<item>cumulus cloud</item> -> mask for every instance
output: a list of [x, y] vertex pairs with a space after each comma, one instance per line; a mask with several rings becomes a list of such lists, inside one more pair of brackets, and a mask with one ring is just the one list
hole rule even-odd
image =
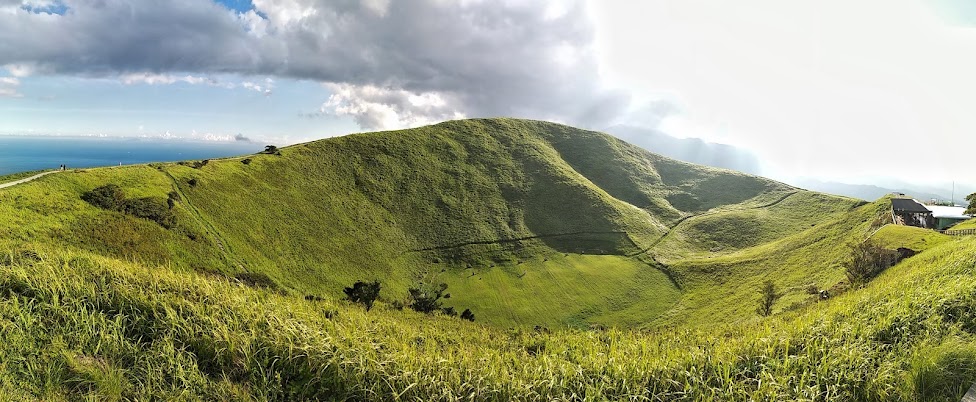
[[20, 82], [17, 78], [13, 77], [0, 77], [0, 98], [20, 97], [24, 96], [18, 92], [18, 88], [20, 84]]
[[118, 80], [127, 85], [141, 84], [156, 85], [167, 85], [181, 82], [191, 84], [216, 83], [216, 81], [205, 77], [199, 76], [185, 75], [181, 76], [166, 74], [138, 73], [128, 73], [120, 76]]
[[[253, 0], [254, 9], [240, 14], [208, 1], [174, 0], [159, 2], [132, 2], [125, 0], [64, 0], [65, 15], [35, 13], [20, 7], [0, 15], [0, 65], [28, 65], [46, 73], [142, 80], [183, 79], [213, 74], [284, 77], [325, 82], [334, 93], [319, 112], [351, 116], [365, 128], [389, 128], [464, 116], [513, 116], [546, 119], [599, 127], [614, 121], [630, 102], [627, 92], [607, 89], [601, 82], [594, 49], [594, 28], [583, 1], [538, 1], [500, 2], [485, 0], [453, 1], [429, 0], [345, 0], [330, 2], [314, 0]], [[242, 87], [270, 94], [271, 84], [248, 81]], [[19, 3], [1, 0], [0, 7]]]

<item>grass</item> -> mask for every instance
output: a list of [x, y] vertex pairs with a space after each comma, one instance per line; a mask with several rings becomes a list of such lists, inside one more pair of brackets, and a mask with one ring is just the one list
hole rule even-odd
[[[682, 219], [709, 213], [769, 215], [769, 227], [784, 227], [750, 243], [730, 244], [729, 250], [775, 240], [849, 207], [846, 200], [826, 198], [817, 206], [825, 212], [790, 216], [787, 208], [765, 207], [797, 189], [766, 179], [687, 164], [660, 157], [606, 135], [550, 123], [508, 119], [482, 119], [451, 122], [410, 130], [352, 135], [283, 148], [280, 155], [252, 155], [247, 165], [238, 159], [211, 160], [208, 164], [169, 163], [86, 170], [54, 175], [0, 192], [1, 245], [49, 244], [141, 263], [159, 264], [231, 277], [261, 278], [285, 292], [299, 296], [340, 297], [342, 288], [360, 280], [380, 280], [385, 285], [381, 297], [389, 301], [403, 298], [408, 287], [420, 281], [440, 280], [458, 288], [452, 293], [489, 322], [501, 326], [646, 325], [686, 296], [662, 279], [672, 274], [647, 255], [695, 256], [701, 245], [680, 243], [667, 252], [659, 245], [652, 254], [636, 254], [650, 247]], [[82, 193], [109, 183], [120, 185], [128, 198], [153, 197], [161, 200], [174, 191], [176, 224], [170, 231], [150, 221], [92, 207], [79, 199]], [[573, 308], [533, 308], [553, 294], [580, 306]], [[504, 287], [468, 283], [472, 273], [504, 282]], [[564, 280], [559, 287], [545, 291], [547, 276], [556, 271]], [[694, 208], [669, 203], [675, 195], [697, 201]], [[606, 283], [593, 288], [588, 281], [597, 272]], [[526, 300], [512, 304], [508, 289]], [[815, 198], [810, 192], [784, 200]], [[524, 277], [503, 279], [502, 272]]]
[[864, 289], [758, 322], [707, 329], [676, 329], [660, 331], [506, 330], [448, 318], [428, 318], [412, 312], [392, 310], [382, 303], [368, 313], [360, 307], [332, 300], [316, 301], [248, 287], [197, 273], [133, 264], [92, 254], [37, 250], [36, 255], [12, 253], [0, 267], [0, 396], [51, 400], [194, 399], [222, 400], [369, 399], [477, 400], [628, 399], [673, 400], [894, 400], [917, 401], [958, 400], [976, 377], [976, 352], [971, 331], [976, 331], [976, 319], [971, 313], [976, 291], [976, 241], [959, 240], [940, 245], [889, 270]]
[[872, 239], [879, 241], [882, 246], [891, 249], [906, 248], [918, 251], [923, 251], [951, 240], [951, 236], [945, 235], [930, 229], [926, 229], [909, 226], [897, 225], [886, 225], [872, 235]]
[[0, 184], [2, 184], [30, 177], [44, 172], [44, 170], [37, 170], [31, 171], [20, 172], [4, 175], [0, 175]]
[[[867, 203], [803, 191], [766, 179], [681, 163], [654, 155], [603, 134], [548, 123], [506, 119], [456, 121], [412, 130], [347, 136], [284, 148], [281, 155], [254, 155], [248, 165], [235, 158], [205, 164], [157, 164], [67, 172], [0, 191], [0, 399], [91, 400], [785, 400], [925, 401], [958, 400], [976, 377], [976, 240], [884, 225], [889, 200]], [[921, 253], [887, 270], [862, 289], [846, 289], [842, 265], [851, 244], [873, 236], [889, 246], [917, 248]], [[146, 219], [96, 208], [79, 199], [82, 193], [107, 183], [118, 184], [129, 198], [178, 196], [172, 207], [177, 223], [170, 230]], [[475, 311], [476, 323], [393, 308], [418, 281], [448, 283], [446, 306]], [[383, 281], [381, 298], [370, 312], [340, 299], [342, 288], [360, 279]], [[769, 318], [755, 315], [759, 287], [770, 279], [783, 293]], [[825, 302], [806, 292], [809, 287], [831, 290]]]

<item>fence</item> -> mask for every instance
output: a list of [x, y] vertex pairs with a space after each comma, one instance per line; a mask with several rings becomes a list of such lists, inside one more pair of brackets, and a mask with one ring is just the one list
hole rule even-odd
[[942, 233], [948, 235], [956, 236], [967, 235], [976, 235], [976, 229], [963, 229], [961, 230], [947, 230], [939, 231]]

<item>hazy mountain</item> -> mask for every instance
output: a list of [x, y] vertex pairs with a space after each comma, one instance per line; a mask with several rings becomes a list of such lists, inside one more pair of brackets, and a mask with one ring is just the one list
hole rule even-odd
[[630, 126], [618, 125], [607, 128], [603, 131], [619, 138], [658, 154], [683, 161], [709, 166], [729, 169], [752, 174], [761, 174], [759, 159], [748, 150], [725, 144], [708, 142], [697, 138], [678, 138], [656, 130]]

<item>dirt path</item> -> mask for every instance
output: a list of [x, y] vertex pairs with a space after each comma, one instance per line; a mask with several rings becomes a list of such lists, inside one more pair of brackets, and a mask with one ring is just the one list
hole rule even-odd
[[49, 171], [38, 174], [33, 176], [18, 180], [0, 184], [0, 189], [10, 187], [28, 182], [50, 174], [61, 172], [61, 170], [52, 170], [54, 171]]

